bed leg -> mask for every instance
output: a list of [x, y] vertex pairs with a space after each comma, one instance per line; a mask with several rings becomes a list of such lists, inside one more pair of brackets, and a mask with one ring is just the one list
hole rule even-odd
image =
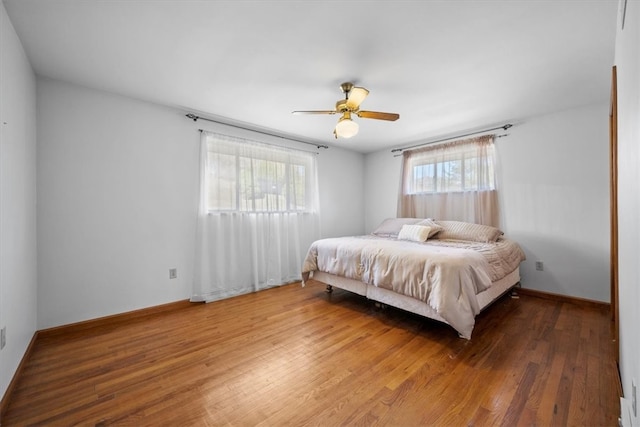
[[327, 285], [326, 287], [326, 291], [327, 293], [331, 293], [333, 292], [333, 288], [332, 285]]
[[516, 288], [512, 288], [509, 292], [510, 297], [513, 299], [519, 299], [519, 295], [515, 289]]

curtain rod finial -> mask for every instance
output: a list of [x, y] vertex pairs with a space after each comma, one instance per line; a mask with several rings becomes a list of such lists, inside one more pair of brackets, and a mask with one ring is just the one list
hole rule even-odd
[[192, 113], [188, 113], [187, 115], [186, 113], [186, 117], [191, 118], [189, 119], [193, 119], [194, 122], [198, 120], [199, 118], [199, 117]]
[[511, 124], [505, 124], [503, 127], [504, 130], [506, 130], [514, 126]]

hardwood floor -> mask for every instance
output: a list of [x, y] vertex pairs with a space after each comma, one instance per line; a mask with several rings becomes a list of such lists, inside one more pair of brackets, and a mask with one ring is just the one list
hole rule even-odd
[[62, 334], [39, 337], [8, 404], [3, 425], [240, 425], [398, 425], [488, 426], [553, 425], [617, 426], [618, 403], [608, 310], [585, 306], [522, 295], [518, 300], [505, 296], [479, 315], [471, 341], [460, 339], [451, 327], [392, 308], [381, 310], [362, 297], [338, 289], [326, 295], [323, 285], [313, 282], [304, 288], [294, 284], [210, 304], [193, 304], [177, 310]]

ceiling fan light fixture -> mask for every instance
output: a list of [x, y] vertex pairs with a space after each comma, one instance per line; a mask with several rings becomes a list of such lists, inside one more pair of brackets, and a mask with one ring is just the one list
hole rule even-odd
[[334, 131], [336, 138], [350, 138], [354, 136], [358, 133], [359, 127], [358, 123], [354, 122], [346, 112], [340, 119], [336, 126]]

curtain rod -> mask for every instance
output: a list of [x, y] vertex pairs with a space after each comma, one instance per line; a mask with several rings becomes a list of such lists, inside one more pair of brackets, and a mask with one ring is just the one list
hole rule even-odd
[[223, 136], [227, 138], [240, 139], [245, 141], [249, 141], [253, 143], [275, 147], [285, 150], [301, 152], [305, 153], [309, 153], [318, 155], [320, 153], [316, 151], [309, 151], [304, 149], [296, 148], [292, 148], [285, 146], [277, 144], [261, 141], [259, 141], [242, 137], [237, 137], [228, 135], [220, 134], [220, 133], [203, 129], [198, 129], [199, 133], [206, 132], [212, 134], [219, 135]]
[[486, 132], [499, 129], [507, 130], [513, 126], [513, 124], [505, 124], [505, 125], [473, 132], [469, 133], [441, 139], [424, 143], [419, 144], [412, 146], [393, 149], [391, 151], [392, 153], [401, 152], [405, 150], [421, 147], [423, 146], [458, 138], [469, 136]]
[[199, 119], [208, 121], [240, 129], [254, 132], [279, 138], [293, 141], [309, 145], [315, 146], [319, 149], [321, 148], [328, 149], [329, 146], [295, 139], [263, 131], [260, 131], [220, 121], [203, 117], [200, 117], [192, 113], [187, 113], [186, 117], [193, 120], [195, 123]]

